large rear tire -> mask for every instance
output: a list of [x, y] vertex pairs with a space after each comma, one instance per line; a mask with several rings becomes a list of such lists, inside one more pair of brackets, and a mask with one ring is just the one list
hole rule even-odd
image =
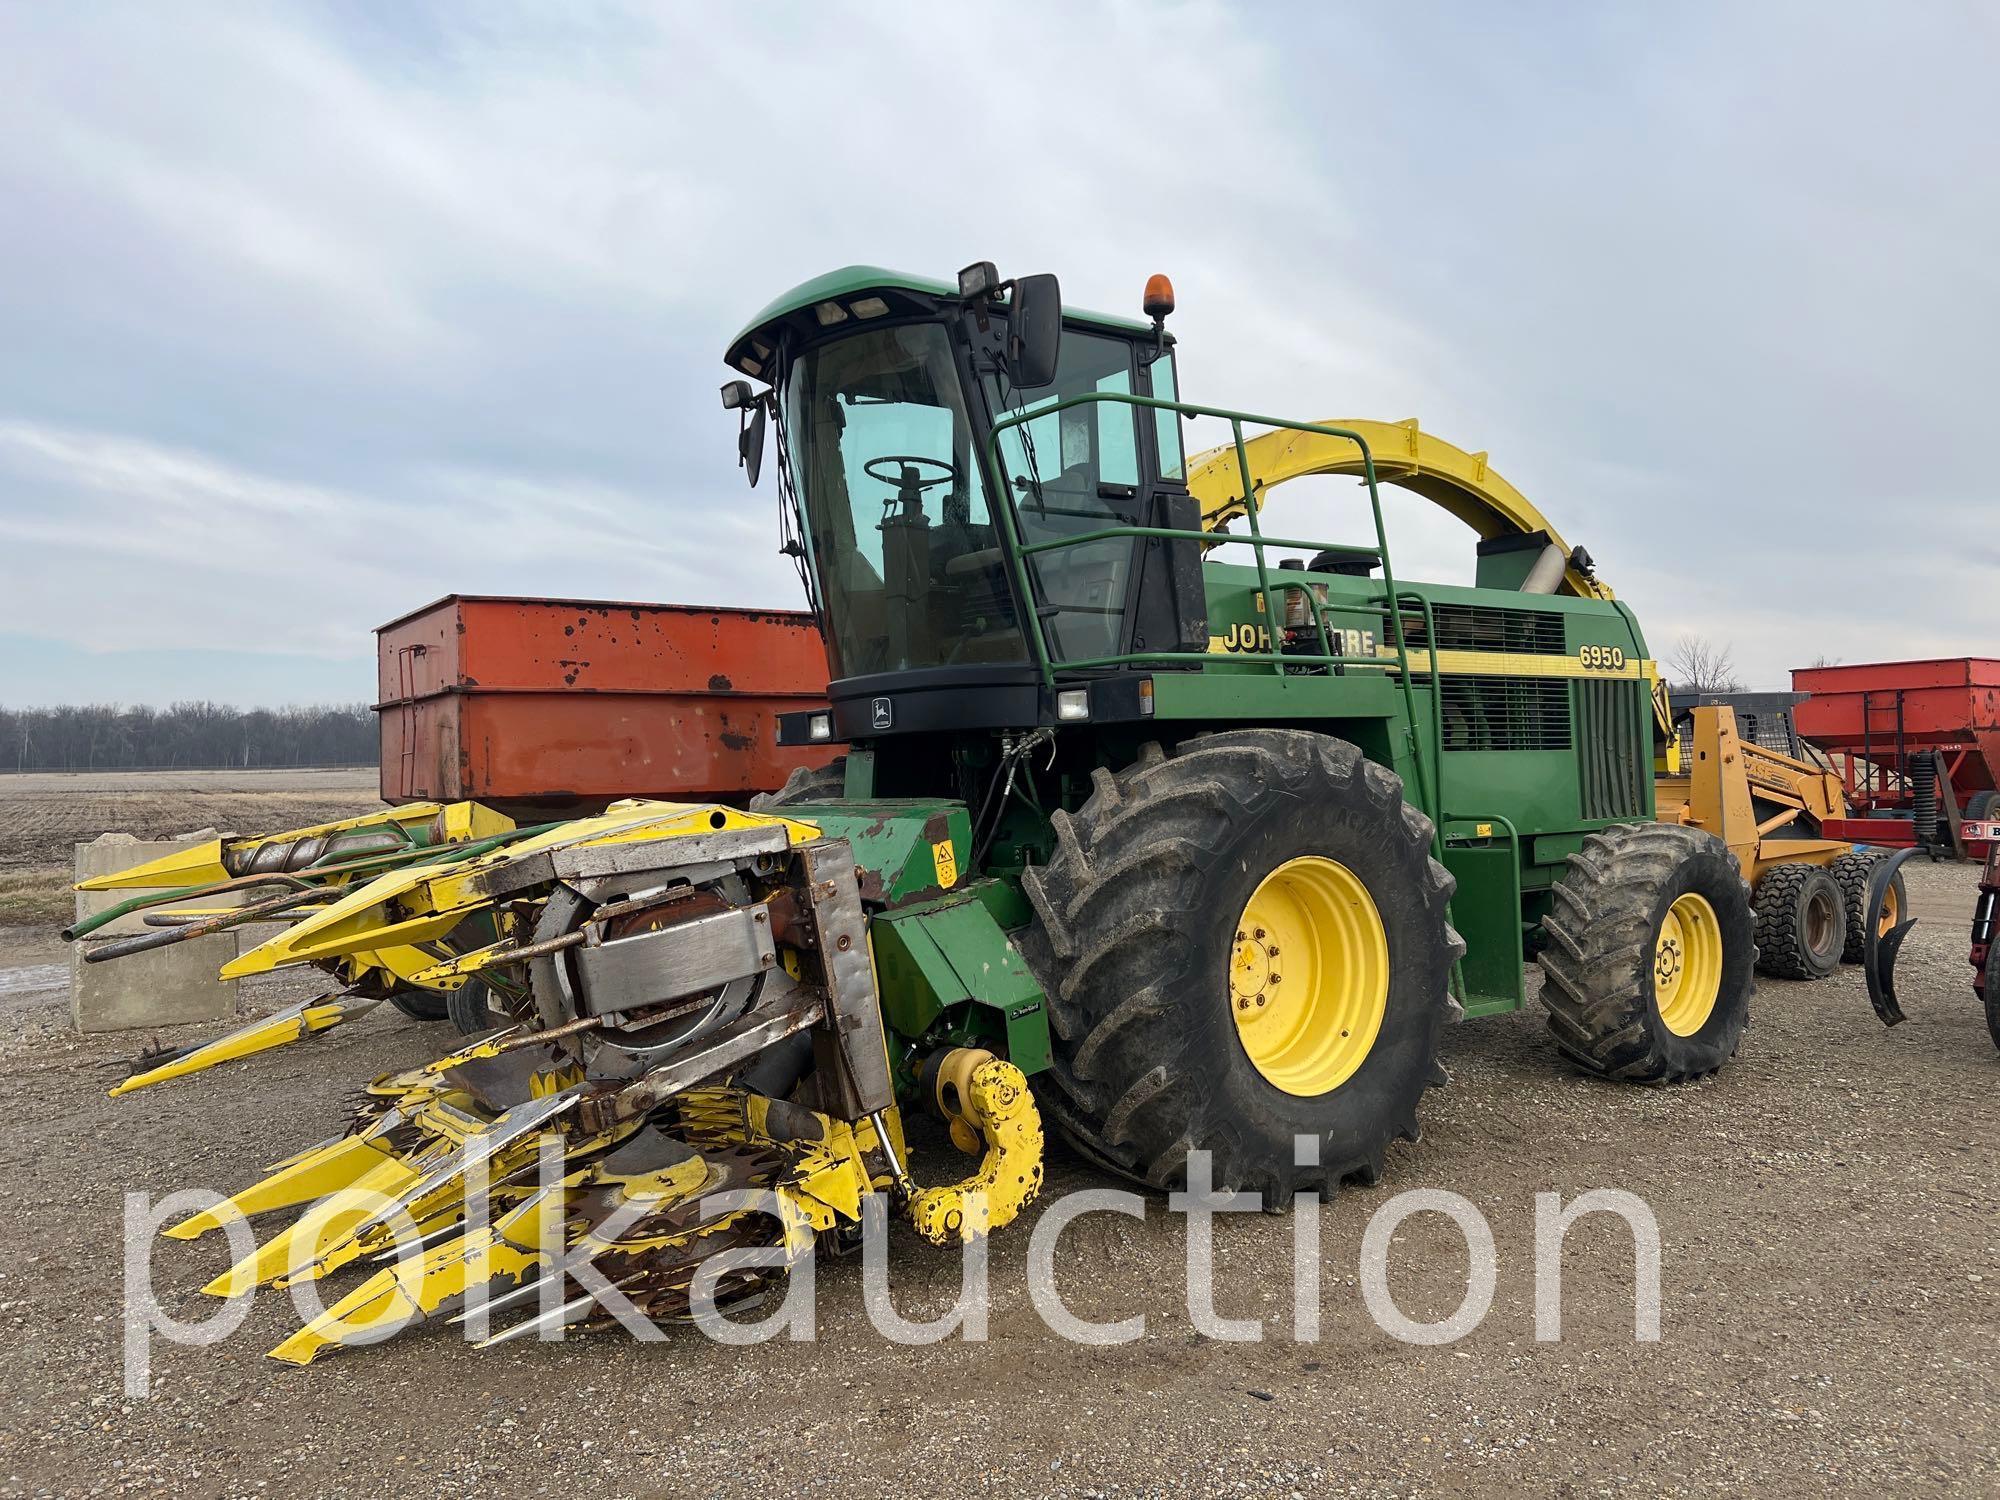
[[[1093, 792], [1076, 814], [1054, 814], [1055, 855], [1022, 882], [1036, 915], [1022, 948], [1049, 997], [1053, 1066], [1036, 1080], [1043, 1110], [1082, 1152], [1104, 1166], [1156, 1189], [1183, 1183], [1189, 1152], [1210, 1151], [1217, 1188], [1258, 1193], [1269, 1208], [1347, 1176], [1373, 1181], [1393, 1138], [1416, 1139], [1419, 1096], [1446, 1076], [1435, 1059], [1441, 1027], [1453, 1014], [1449, 970], [1464, 948], [1446, 919], [1454, 881], [1431, 857], [1431, 823], [1404, 803], [1399, 779], [1346, 742], [1306, 731], [1254, 729], [1196, 738], [1170, 757], [1151, 744], [1122, 772], [1095, 771]], [[1318, 1162], [1296, 1162], [1296, 1136], [1318, 1140]]]
[[1589, 836], [1555, 887], [1553, 909], [1541, 924], [1548, 941], [1538, 960], [1547, 978], [1542, 994], [1557, 1047], [1583, 1067], [1607, 1077], [1636, 1082], [1677, 1082], [1713, 1073], [1735, 1054], [1746, 1025], [1757, 951], [1749, 892], [1733, 855], [1714, 836], [1687, 826], [1656, 823], [1618, 825]]
[[1758, 881], [1753, 899], [1759, 972], [1790, 980], [1817, 980], [1831, 975], [1840, 965], [1847, 934], [1847, 901], [1838, 883], [1824, 868], [1798, 863], [1783, 863], [1769, 868]]
[[[1865, 924], [1868, 889], [1874, 865], [1886, 855], [1880, 850], [1871, 850], [1866, 852], [1852, 852], [1839, 856], [1826, 868], [1843, 892], [1847, 926], [1841, 961], [1852, 964], [1862, 963], [1865, 952]], [[1884, 935], [1901, 921], [1910, 907], [1903, 874], [1900, 870], [1891, 879], [1882, 912], [1881, 931]]]

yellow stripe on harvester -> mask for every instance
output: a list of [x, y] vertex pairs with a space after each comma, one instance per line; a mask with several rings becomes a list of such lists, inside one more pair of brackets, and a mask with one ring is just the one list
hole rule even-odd
[[[1618, 666], [1588, 665], [1577, 655], [1444, 650], [1437, 653], [1437, 671], [1442, 676], [1465, 675], [1653, 680], [1659, 675], [1654, 660], [1627, 658]], [[1427, 675], [1431, 672], [1431, 652], [1415, 648], [1407, 653], [1412, 672]], [[1378, 645], [1378, 657], [1391, 669], [1397, 664], [1394, 648]]]

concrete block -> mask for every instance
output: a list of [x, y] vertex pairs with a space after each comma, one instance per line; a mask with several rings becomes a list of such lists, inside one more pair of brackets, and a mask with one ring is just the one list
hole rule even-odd
[[[217, 971], [239, 953], [239, 937], [229, 930], [100, 964], [84, 963], [84, 951], [104, 941], [158, 931], [144, 924], [142, 912], [116, 919], [71, 948], [71, 1006], [74, 1023], [81, 1032], [108, 1032], [232, 1018], [236, 1009], [236, 981], [221, 981]], [[76, 845], [76, 880], [114, 873], [153, 858], [216, 838], [214, 829], [167, 840], [141, 840], [129, 834], [109, 833], [90, 843]], [[138, 892], [76, 892], [77, 919], [101, 912]], [[216, 899], [202, 904], [232, 904]]]
[[[216, 839], [218, 833], [212, 827], [175, 839], [141, 840], [128, 833], [106, 833], [91, 842], [75, 845], [75, 879], [79, 881], [118, 872], [152, 859]], [[80, 920], [101, 912], [141, 892], [130, 890], [102, 892], [75, 892], [76, 919]], [[146, 926], [141, 913], [131, 913], [96, 931], [94, 937], [131, 936], [155, 930]], [[218, 898], [202, 903], [216, 906], [238, 904], [235, 898]]]
[[225, 1020], [235, 1015], [237, 982], [219, 979], [219, 969], [237, 955], [240, 943], [231, 930], [102, 963], [86, 964], [83, 953], [92, 940], [71, 945], [71, 996], [73, 1020], [79, 1031], [89, 1033], [150, 1028], [191, 1022]]

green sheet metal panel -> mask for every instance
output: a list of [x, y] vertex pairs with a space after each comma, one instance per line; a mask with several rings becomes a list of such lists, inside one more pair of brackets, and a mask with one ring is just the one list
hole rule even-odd
[[894, 905], [952, 891], [970, 877], [970, 819], [963, 803], [929, 799], [880, 799], [871, 801], [803, 802], [786, 806], [785, 813], [818, 826], [827, 837], [847, 839], [853, 847], [856, 865], [862, 873], [864, 899]]
[[971, 1016], [971, 1029], [992, 1041], [1024, 1074], [1042, 1071], [1049, 1063], [1049, 1036], [1044, 992], [980, 895], [979, 883], [962, 895], [880, 914], [871, 925], [883, 1011], [895, 1033], [915, 1041], [956, 1009], [973, 1005], [987, 1016], [985, 1024]]
[[1520, 900], [1516, 854], [1505, 838], [1468, 843], [1449, 843], [1443, 861], [1458, 883], [1451, 907], [1453, 925], [1468, 945], [1461, 969], [1465, 990], [1463, 1001], [1468, 1017], [1500, 1013], [1520, 1008], [1525, 1001]]

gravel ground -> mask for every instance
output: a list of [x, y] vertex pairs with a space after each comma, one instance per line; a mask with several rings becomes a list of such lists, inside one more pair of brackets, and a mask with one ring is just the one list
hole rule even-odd
[[[1096, 1214], [1066, 1231], [1057, 1268], [1061, 1290], [1079, 1317], [1146, 1317], [1144, 1338], [1116, 1348], [1071, 1345], [1046, 1329], [1026, 1296], [1026, 1224], [993, 1242], [990, 1337], [909, 1350], [872, 1332], [855, 1262], [820, 1265], [818, 1341], [725, 1348], [688, 1331], [645, 1345], [615, 1333], [473, 1352], [440, 1327], [293, 1370], [261, 1357], [294, 1323], [282, 1295], [260, 1299], [236, 1334], [207, 1349], [156, 1345], [150, 1399], [121, 1395], [121, 1196], [243, 1184], [269, 1159], [337, 1129], [350, 1084], [442, 1051], [444, 1034], [384, 1011], [317, 1041], [114, 1102], [102, 1096], [133, 1038], [76, 1038], [65, 1031], [60, 988], [5, 987], [8, 1212], [0, 1286], [0, 1493], [351, 1496], [564, 1492], [630, 1497], [961, 1490], [1080, 1496], [1256, 1494], [1991, 1494], [2000, 1468], [1994, 1090], [2000, 1067], [1971, 993], [1964, 958], [1974, 872], [1911, 867], [1920, 925], [1904, 953], [1905, 1028], [1880, 1028], [1855, 970], [1816, 986], [1763, 981], [1741, 1057], [1714, 1080], [1684, 1088], [1640, 1090], [1582, 1078], [1555, 1059], [1534, 1012], [1456, 1027], [1446, 1047], [1454, 1084], [1427, 1097], [1422, 1144], [1395, 1149], [1383, 1182], [1320, 1206], [1323, 1336], [1310, 1345], [1291, 1338], [1294, 1216], [1223, 1215], [1216, 1227], [1221, 1312], [1265, 1321], [1263, 1342], [1220, 1343], [1195, 1332], [1184, 1302], [1185, 1222], [1155, 1199], [1144, 1222]], [[1369, 1322], [1355, 1278], [1368, 1216], [1399, 1191], [1423, 1186], [1466, 1194], [1490, 1222], [1500, 1254], [1497, 1296], [1481, 1327], [1449, 1347], [1399, 1345]], [[1533, 1194], [1606, 1187], [1639, 1193], [1657, 1213], [1664, 1244], [1662, 1340], [1634, 1343], [1630, 1236], [1610, 1218], [1586, 1219], [1568, 1238], [1562, 1341], [1534, 1341]], [[1406, 1221], [1393, 1243], [1392, 1290], [1409, 1318], [1447, 1317], [1464, 1293], [1467, 1250], [1448, 1220], [1428, 1213]], [[892, 1289], [905, 1316], [941, 1311], [956, 1293], [956, 1259], [896, 1233]], [[222, 1246], [158, 1242], [155, 1281], [167, 1311], [192, 1318], [216, 1307], [196, 1291], [227, 1260]], [[62, 961], [44, 934], [0, 930], [0, 962], [16, 974]], [[1050, 1192], [1109, 1184], [1058, 1154]], [[945, 1171], [937, 1142], [918, 1139], [917, 1170]], [[267, 985], [244, 992], [258, 1010], [285, 998]]]

